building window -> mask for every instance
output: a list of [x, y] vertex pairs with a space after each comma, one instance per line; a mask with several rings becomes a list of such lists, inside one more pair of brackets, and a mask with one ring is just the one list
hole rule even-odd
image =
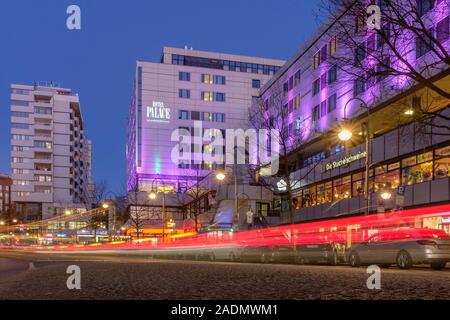
[[325, 63], [323, 62], [327, 61], [328, 55], [328, 50], [327, 45], [325, 45], [321, 48], [320, 59], [320, 63]]
[[366, 56], [366, 43], [364, 42], [358, 46], [355, 50], [355, 64], [359, 64], [363, 61], [365, 60]]
[[299, 93], [296, 97], [295, 95], [294, 102], [294, 110], [296, 110], [300, 108], [301, 102], [301, 97]]
[[27, 135], [13, 134], [12, 136], [12, 140], [23, 141], [29, 141], [31, 140], [31, 136]]
[[42, 182], [52, 182], [52, 176], [50, 175], [35, 175], [34, 178], [35, 181]]
[[[423, 33], [422, 37], [417, 37], [416, 40], [416, 57], [417, 59], [423, 56], [427, 53], [431, 51], [433, 46], [433, 39], [427, 35]], [[434, 28], [432, 28], [427, 31], [433, 36], [434, 32]]]
[[326, 101], [322, 101], [320, 105], [320, 117], [322, 117], [326, 116], [327, 112], [327, 101], [325, 100]]
[[289, 85], [287, 80], [283, 85], [283, 91], [285, 95], [289, 92]]
[[320, 85], [321, 79], [319, 78], [320, 79], [316, 79], [313, 83], [312, 95], [314, 96], [318, 94], [320, 91]]
[[[397, 189], [400, 183], [400, 169], [388, 170], [391, 168], [397, 166], [392, 166], [388, 167], [387, 165], [383, 165], [375, 168], [375, 173], [374, 192], [380, 192], [386, 189]], [[399, 162], [397, 167], [399, 167]]]
[[252, 81], [252, 88], [259, 89], [261, 87], [261, 83], [260, 80], [254, 79]]
[[298, 70], [294, 75], [294, 86], [296, 86], [300, 84], [301, 80], [301, 70]]
[[381, 33], [380, 31], [377, 35], [377, 46], [379, 49], [383, 47], [386, 42], [389, 41], [390, 37], [390, 25], [388, 24], [384, 24], [386, 25], [382, 26]]
[[225, 93], [216, 92], [214, 98], [215, 98], [215, 102], [216, 101], [224, 102], [225, 100]]
[[24, 118], [28, 118], [30, 113], [26, 112], [22, 112], [12, 111], [11, 113], [11, 117]]
[[326, 88], [327, 86], [327, 73], [325, 73], [321, 75], [320, 82], [321, 80], [320, 89], [322, 90]]
[[355, 20], [355, 29], [356, 33], [363, 31], [366, 25], [366, 17], [363, 15], [358, 15]]
[[337, 66], [334, 66], [330, 68], [328, 72], [328, 84], [334, 83], [337, 79]]
[[350, 175], [339, 179], [335, 179], [333, 183], [334, 187], [333, 193], [334, 195], [334, 201], [339, 200], [351, 198], [351, 187], [352, 189], [351, 182], [351, 177]]
[[448, 16], [442, 20], [439, 22], [438, 22], [436, 30], [437, 34], [437, 38], [438, 42], [442, 44], [443, 43], [449, 40], [450, 36], [450, 16]]
[[328, 98], [328, 113], [330, 113], [336, 109], [337, 101], [337, 95], [336, 93], [332, 95]]
[[405, 159], [402, 162], [402, 185], [410, 185], [432, 180], [433, 174], [433, 152], [428, 152], [423, 154]]
[[320, 105], [318, 105], [314, 107], [312, 113], [312, 121], [315, 122], [319, 120], [320, 118]]
[[341, 153], [345, 151], [345, 145], [343, 144], [339, 145], [336, 145], [331, 147], [330, 150], [330, 155], [336, 155]]
[[313, 60], [313, 68], [314, 70], [318, 68], [320, 64], [320, 51], [318, 51], [315, 55], [314, 53]]
[[16, 129], [29, 129], [30, 125], [29, 124], [19, 123], [12, 123], [11, 126], [11, 128]]
[[51, 149], [52, 147], [52, 143], [47, 141], [34, 141], [34, 147], [36, 148]]
[[213, 101], [213, 93], [211, 92], [201, 92], [201, 100], [206, 101]]
[[190, 90], [186, 89], [179, 89], [179, 98], [183, 98], [188, 99], [190, 98]]
[[214, 75], [214, 84], [220, 85], [224, 85], [226, 84], [226, 80], [225, 76], [218, 75]]
[[172, 64], [177, 65], [184, 65], [184, 56], [180, 55], [177, 55], [173, 54], [172, 57]]
[[223, 113], [214, 113], [213, 116], [213, 121], [223, 123], [225, 122], [225, 114]]
[[51, 115], [52, 113], [52, 108], [50, 107], [34, 107], [34, 112], [38, 114], [42, 114]]
[[435, 4], [435, 0], [417, 0], [417, 8], [419, 16], [422, 16], [432, 10]]
[[190, 73], [188, 72], [179, 72], [179, 80], [182, 81], [190, 81]]
[[189, 111], [183, 110], [179, 110], [179, 119], [182, 120], [189, 120], [189, 115], [190, 115]]
[[436, 179], [440, 179], [448, 177], [450, 177], [450, 146], [435, 151], [435, 158], [434, 171], [434, 175]]
[[329, 43], [329, 54], [330, 56], [334, 55], [337, 51], [337, 36], [336, 36], [332, 38]]
[[317, 185], [317, 203], [318, 205], [328, 203], [333, 201], [333, 194], [332, 183], [331, 181], [326, 183]]
[[29, 102], [28, 101], [16, 100], [11, 100], [11, 105], [16, 106], [20, 106], [27, 107], [29, 106]]
[[201, 77], [201, 82], [205, 84], [213, 84], [213, 79], [211, 74], [202, 74]]
[[354, 89], [354, 95], [357, 96], [365, 92], [366, 88], [366, 83], [365, 79], [359, 78], [355, 80]]

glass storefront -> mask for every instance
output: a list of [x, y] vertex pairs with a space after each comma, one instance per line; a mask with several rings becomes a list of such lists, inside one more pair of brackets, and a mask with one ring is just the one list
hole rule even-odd
[[[400, 186], [405, 185], [411, 185], [421, 183], [428, 181], [450, 177], [450, 146], [410, 156], [398, 161], [376, 166], [369, 173], [369, 192], [380, 192], [387, 189], [396, 189]], [[304, 207], [314, 206], [350, 198], [364, 195], [365, 191], [365, 171], [360, 171], [331, 180], [318, 183], [304, 188], [296, 193], [296, 201], [297, 209]]]

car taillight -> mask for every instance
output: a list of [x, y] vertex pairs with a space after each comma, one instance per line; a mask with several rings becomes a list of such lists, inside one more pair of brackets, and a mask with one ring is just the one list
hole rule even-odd
[[427, 240], [420, 240], [416, 242], [419, 243], [417, 244], [424, 245], [433, 246], [437, 246], [437, 243], [433, 241]]

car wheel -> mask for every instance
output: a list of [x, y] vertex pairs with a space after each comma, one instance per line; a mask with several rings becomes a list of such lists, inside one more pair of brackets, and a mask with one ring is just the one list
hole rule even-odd
[[333, 251], [332, 256], [329, 261], [330, 265], [337, 265], [339, 262], [338, 255], [336, 251]]
[[412, 259], [410, 255], [407, 251], [403, 250], [398, 253], [396, 261], [397, 261], [397, 264], [400, 269], [408, 269], [412, 267], [413, 263]]
[[433, 263], [431, 264], [431, 268], [434, 270], [443, 270], [441, 269], [445, 268], [446, 264], [446, 262], [442, 262], [444, 263]]
[[388, 268], [392, 265], [388, 264], [380, 264], [380, 267], [383, 268]]
[[352, 267], [360, 267], [361, 265], [360, 259], [359, 254], [353, 251], [353, 252], [350, 253], [349, 258], [349, 262]]

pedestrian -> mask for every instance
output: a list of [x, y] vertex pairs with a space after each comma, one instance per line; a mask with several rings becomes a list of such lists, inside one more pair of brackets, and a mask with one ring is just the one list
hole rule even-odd
[[253, 226], [254, 214], [251, 207], [250, 206], [246, 214], [247, 220], [247, 229], [250, 230]]

